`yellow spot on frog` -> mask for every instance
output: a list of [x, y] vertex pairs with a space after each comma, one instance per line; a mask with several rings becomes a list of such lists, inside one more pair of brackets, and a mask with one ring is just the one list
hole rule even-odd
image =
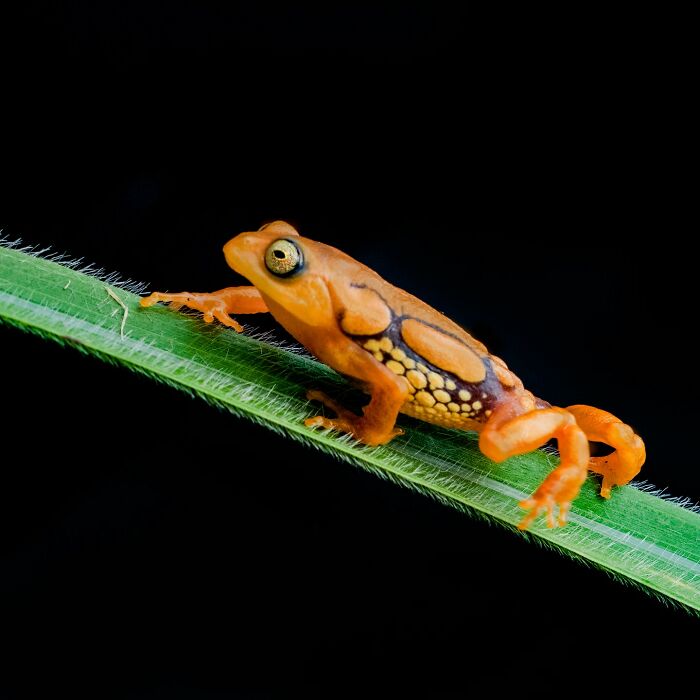
[[380, 348], [379, 341], [375, 339], [370, 339], [365, 343], [363, 347], [369, 351], [372, 352], [378, 351]]
[[425, 407], [431, 407], [436, 403], [435, 399], [432, 394], [426, 391], [419, 391], [415, 396], [415, 400], [420, 404]]
[[428, 371], [428, 368], [424, 365], [420, 363], [417, 364], [417, 369], [421, 372], [427, 375]]
[[403, 377], [401, 378], [407, 389], [411, 393], [407, 396], [407, 400], [413, 400], [414, 397], [411, 395], [415, 392], [415, 388], [410, 384], [406, 378], [407, 377]]
[[387, 368], [393, 372], [398, 375], [404, 375], [405, 369], [403, 365], [395, 360], [389, 360], [386, 364]]
[[413, 359], [406, 357], [402, 358], [402, 362], [407, 369], [411, 369], [415, 368], [416, 364], [416, 363]]
[[376, 359], [380, 362], [383, 362], [383, 353], [380, 351], [375, 351], [373, 354], [375, 358]]
[[[467, 401], [471, 400], [471, 393], [468, 391], [463, 389], [459, 391], [459, 398], [463, 401]], [[471, 409], [466, 409], [469, 410]]]
[[442, 389], [438, 389], [433, 392], [434, 397], [441, 403], [446, 403], [450, 402], [451, 398], [450, 394]]
[[447, 406], [443, 403], [439, 403], [435, 405], [435, 409], [442, 412], [447, 412]]
[[472, 407], [474, 411], [479, 411], [482, 407], [482, 403], [479, 401], [475, 401], [474, 403], [473, 401]]
[[470, 404], [468, 403], [463, 403], [461, 407], [463, 412], [467, 412], [465, 413], [471, 412], [472, 408]]
[[406, 375], [409, 381], [415, 388], [420, 389], [424, 388], [427, 384], [427, 381], [425, 375], [415, 370], [409, 370]]
[[451, 412], [456, 413], [460, 412], [460, 408], [459, 404], [453, 402], [449, 402], [451, 403], [448, 403], [448, 408]]
[[405, 352], [399, 348], [394, 348], [390, 353], [392, 358], [397, 361], [402, 361], [405, 357]]
[[382, 337], [379, 342], [379, 348], [385, 352], [390, 353], [393, 348], [393, 344], [391, 340], [387, 337]]
[[445, 388], [448, 390], [452, 391], [456, 389], [456, 385], [454, 381], [448, 378], [445, 382]]
[[444, 387], [444, 381], [443, 377], [438, 374], [434, 372], [429, 372], [427, 376], [430, 384], [431, 389], [440, 389]]

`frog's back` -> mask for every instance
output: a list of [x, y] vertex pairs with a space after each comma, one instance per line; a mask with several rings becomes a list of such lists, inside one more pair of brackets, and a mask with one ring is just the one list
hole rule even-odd
[[[500, 359], [489, 354], [486, 347], [453, 321], [412, 295], [392, 285], [367, 267], [338, 251], [343, 260], [341, 266], [347, 265], [347, 273], [335, 278], [343, 280], [353, 288], [353, 293], [365, 295], [363, 306], [377, 323], [373, 326], [357, 327], [348, 325], [345, 330], [358, 344], [406, 381], [410, 393], [400, 412], [434, 423], [470, 430], [480, 429], [507, 392], [522, 389], [522, 384]], [[334, 285], [332, 276], [328, 281]]]

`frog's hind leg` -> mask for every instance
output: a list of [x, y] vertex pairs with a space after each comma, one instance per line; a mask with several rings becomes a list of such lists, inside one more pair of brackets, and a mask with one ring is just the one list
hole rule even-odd
[[547, 477], [531, 497], [521, 502], [521, 506], [529, 511], [518, 526], [525, 530], [541, 511], [546, 512], [548, 527], [555, 527], [554, 509], [559, 506], [558, 525], [564, 525], [572, 502], [576, 497], [587, 474], [589, 459], [589, 448], [586, 436], [577, 423], [573, 415], [564, 409], [551, 407], [524, 412], [514, 403], [503, 406], [495, 411], [481, 432], [479, 445], [482, 452], [497, 463], [509, 457], [526, 453], [539, 448], [552, 438], [557, 439], [561, 459], [559, 464]]
[[167, 293], [155, 292], [141, 299], [140, 303], [142, 307], [149, 307], [158, 302], [168, 303], [176, 309], [184, 306], [202, 312], [207, 323], [211, 323], [215, 319], [240, 333], [244, 329], [238, 322], [231, 318], [229, 314], [244, 314], [268, 312], [268, 308], [257, 289], [252, 286], [242, 286], [240, 287], [230, 287], [209, 293], [192, 293], [188, 292], [174, 293]]
[[602, 475], [601, 497], [609, 498], [612, 486], [626, 484], [639, 473], [646, 456], [644, 443], [640, 437], [634, 433], [633, 429], [608, 412], [587, 405], [576, 405], [567, 408], [586, 435], [588, 440], [605, 443], [616, 450], [605, 457], [591, 457], [588, 469]]

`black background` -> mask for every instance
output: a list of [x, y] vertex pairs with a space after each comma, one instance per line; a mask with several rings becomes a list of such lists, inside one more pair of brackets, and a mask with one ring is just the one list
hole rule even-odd
[[[320, 9], [264, 3], [30, 3], [3, 24], [3, 142], [1, 226], [6, 234], [68, 252], [161, 289], [211, 290], [240, 282], [225, 265], [220, 246], [233, 235], [279, 217], [292, 221], [304, 235], [336, 245], [462, 323], [505, 359], [535, 393], [555, 404], [589, 403], [611, 410], [635, 426], [648, 445], [647, 480], [696, 499], [700, 489], [694, 454], [697, 413], [693, 342], [696, 268], [690, 207], [690, 94], [682, 18], [642, 16], [558, 16], [501, 10], [488, 15], [472, 5], [451, 14], [414, 3], [391, 11], [368, 4]], [[19, 695], [39, 683], [89, 687], [100, 696], [235, 697], [320, 689], [325, 696], [402, 685], [454, 688], [455, 698], [485, 688], [529, 694], [579, 687], [632, 687], [651, 663], [678, 685], [693, 676], [686, 637], [696, 624], [686, 615], [498, 528], [490, 527], [126, 372], [2, 327], [3, 384], [2, 534], [2, 685]]]

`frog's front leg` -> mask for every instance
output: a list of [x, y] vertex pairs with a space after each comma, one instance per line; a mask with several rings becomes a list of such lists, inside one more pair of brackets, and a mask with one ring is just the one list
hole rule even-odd
[[361, 380], [366, 386], [367, 391], [372, 396], [369, 404], [363, 408], [362, 416], [356, 415], [319, 390], [312, 390], [307, 393], [307, 398], [320, 401], [337, 414], [337, 418], [329, 418], [320, 415], [304, 420], [307, 427], [322, 427], [348, 433], [360, 442], [367, 445], [378, 445], [386, 443], [396, 436], [403, 434], [403, 430], [395, 427], [399, 410], [406, 401], [409, 393], [407, 382], [388, 369], [371, 355], [352, 342], [341, 350], [342, 363], [334, 362], [332, 366], [338, 371]]
[[209, 293], [192, 293], [188, 292], [174, 293], [165, 293], [155, 292], [148, 296], [141, 299], [140, 303], [142, 307], [149, 307], [158, 302], [170, 303], [176, 309], [183, 306], [200, 311], [204, 314], [204, 320], [208, 323], [212, 322], [215, 318], [223, 324], [239, 332], [244, 329], [238, 322], [231, 318], [229, 314], [244, 314], [268, 312], [268, 308], [257, 289], [252, 286], [243, 286], [239, 287], [231, 287]]

